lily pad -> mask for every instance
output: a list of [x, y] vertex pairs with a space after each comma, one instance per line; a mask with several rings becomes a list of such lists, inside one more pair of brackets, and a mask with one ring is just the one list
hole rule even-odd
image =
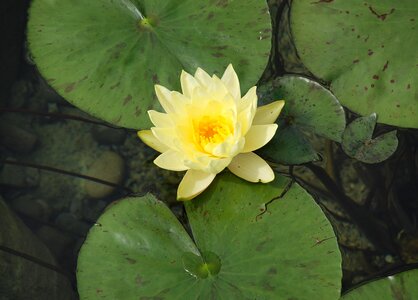
[[344, 300], [370, 299], [383, 300], [396, 300], [400, 299], [409, 300], [417, 299], [418, 295], [418, 270], [414, 269], [381, 279], [365, 284], [345, 294], [341, 299]]
[[311, 299], [317, 297], [324, 299], [338, 299], [340, 291], [341, 271], [341, 259], [333, 230], [323, 213], [308, 193], [295, 183], [291, 184], [288, 178], [279, 176], [271, 184], [254, 184], [246, 182], [230, 174], [220, 174], [203, 194], [185, 205], [196, 244], [167, 207], [150, 195], [140, 198], [127, 198], [113, 205], [99, 218], [98, 223], [90, 232], [80, 252], [77, 275], [80, 299], [180, 299], [267, 299], [284, 298]]
[[411, 127], [418, 128], [418, 99], [417, 95], [418, 75], [418, 52], [416, 48], [418, 41], [417, 22], [418, 4], [416, 0], [393, 1], [389, 0], [371, 0], [367, 1], [359, 0], [348, 1], [340, 0], [326, 1], [299, 0], [292, 2], [291, 13], [291, 28], [297, 50], [303, 62], [312, 73], [326, 81], [330, 82], [330, 89], [341, 101], [344, 106], [361, 115], [368, 115], [375, 111], [379, 116], [379, 122], [402, 127]]
[[216, 73], [220, 76], [229, 63], [233, 64], [240, 78], [243, 90], [247, 89], [258, 81], [265, 68], [270, 54], [271, 42], [271, 23], [266, 1], [250, 0], [235, 1], [231, 0], [215, 1], [193, 0], [157, 0], [153, 1], [137, 0], [63, 0], [59, 1], [43, 0], [33, 0], [30, 12], [28, 30], [28, 38], [32, 55], [41, 73], [54, 88], [66, 99], [83, 110], [95, 116], [117, 125], [136, 129], [149, 127], [150, 123], [146, 112], [150, 109], [160, 109], [154, 93], [154, 84], [160, 84], [172, 89], [179, 90], [179, 77], [182, 69], [194, 73], [198, 66], [210, 73]]
[[398, 145], [398, 140], [396, 134], [396, 129], [372, 139], [373, 132], [376, 124], [377, 115], [373, 113], [370, 116], [358, 118], [348, 125], [343, 135], [342, 147], [345, 153], [351, 157], [363, 162], [372, 164], [373, 163], [378, 163], [383, 161], [390, 157], [396, 150]]
[[270, 159], [277, 162], [287, 164], [300, 164], [319, 159], [318, 155], [306, 137], [306, 134], [313, 133], [335, 141], [340, 142], [346, 125], [344, 109], [332, 93], [318, 83], [307, 78], [299, 76], [287, 75], [273, 81], [260, 88], [260, 100], [261, 104], [271, 100], [285, 99], [285, 106], [278, 120], [279, 127], [275, 136], [269, 144], [261, 150], [261, 153]]

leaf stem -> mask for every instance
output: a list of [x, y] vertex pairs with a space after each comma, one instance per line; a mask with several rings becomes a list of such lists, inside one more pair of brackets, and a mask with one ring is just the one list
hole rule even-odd
[[126, 191], [127, 193], [132, 194], [133, 192], [132, 190], [124, 186], [110, 182], [97, 178], [85, 175], [79, 174], [74, 172], [63, 170], [56, 168], [48, 166], [30, 163], [24, 162], [20, 162], [8, 160], [2, 160], [1, 163], [26, 167], [33, 168], [58, 173], [75, 177], [78, 177], [83, 179], [92, 181], [105, 185], [111, 186], [116, 188], [120, 188]]
[[374, 244], [376, 248], [380, 249], [388, 253], [397, 253], [395, 245], [388, 235], [387, 229], [383, 225], [375, 216], [357, 204], [345, 194], [327, 173], [324, 169], [311, 163], [305, 164], [305, 166], [321, 181], [331, 194], [339, 203], [344, 211], [350, 216], [352, 220], [364, 233], [370, 241]]

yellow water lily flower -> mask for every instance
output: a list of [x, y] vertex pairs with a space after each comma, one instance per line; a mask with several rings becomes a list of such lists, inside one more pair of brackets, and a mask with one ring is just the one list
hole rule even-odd
[[269, 165], [260, 157], [251, 151], [259, 149], [271, 140], [277, 129], [278, 125], [274, 123], [284, 105], [284, 101], [276, 101], [267, 105], [257, 108], [256, 86], [252, 87], [242, 98], [238, 76], [230, 64], [220, 79], [217, 75], [210, 76], [199, 67], [193, 77], [183, 70], [180, 76], [182, 93], [171, 91], [161, 85], [155, 85], [155, 89], [158, 99], [166, 113], [157, 112], [153, 110], [147, 111], [154, 126], [149, 130], [138, 131], [138, 135], [144, 143], [162, 153], [153, 161], [156, 165], [164, 169], [176, 171], [187, 171], [178, 188], [177, 195], [177, 200], [189, 200], [198, 195], [208, 187], [218, 173], [227, 168], [236, 175], [250, 182], [261, 182], [266, 183], [274, 180], [274, 173]]

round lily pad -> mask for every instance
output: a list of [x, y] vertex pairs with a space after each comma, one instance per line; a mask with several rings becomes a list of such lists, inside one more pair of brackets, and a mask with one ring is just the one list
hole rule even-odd
[[341, 260], [335, 236], [331, 226], [318, 206], [307, 192], [287, 178], [279, 176], [270, 184], [250, 184], [228, 173], [218, 176], [206, 192], [195, 199], [185, 204], [193, 236], [193, 240], [167, 207], [150, 195], [140, 198], [126, 198], [108, 208], [91, 230], [80, 252], [77, 272], [78, 288], [81, 299], [276, 299], [282, 298], [297, 299], [338, 299], [340, 292], [341, 270]]
[[351, 157], [366, 163], [378, 163], [383, 161], [390, 157], [396, 150], [398, 145], [398, 141], [396, 133], [396, 130], [391, 131], [373, 138], [373, 133], [376, 123], [377, 116], [373, 112], [370, 116], [357, 118], [349, 124], [344, 132], [342, 142], [342, 147], [345, 153]]
[[418, 270], [414, 269], [383, 278], [363, 285], [349, 292], [342, 297], [342, 300], [372, 299], [380, 300], [417, 299], [418, 295]]
[[288, 164], [300, 164], [319, 159], [318, 154], [308, 140], [306, 134], [313, 133], [335, 141], [340, 142], [346, 125], [344, 109], [334, 95], [328, 90], [315, 81], [304, 77], [291, 75], [287, 75], [270, 82], [260, 88], [260, 100], [261, 105], [270, 100], [285, 99], [285, 106], [277, 121], [279, 127], [275, 136], [260, 152], [271, 160], [281, 163]]
[[34, 0], [30, 9], [28, 29], [28, 37], [31, 53], [40, 71], [49, 83], [53, 87], [66, 99], [83, 110], [95, 116], [117, 125], [137, 129], [151, 126], [146, 111], [160, 108], [154, 92], [154, 84], [160, 84], [171, 89], [179, 89], [179, 77], [182, 69], [193, 74], [198, 66], [210, 73], [221, 75], [229, 63], [233, 64], [240, 78], [243, 91], [256, 83], [264, 70], [269, 57], [271, 45], [271, 23], [266, 1], [248, 0], [237, 1], [229, 0], [215, 1], [193, 0], [157, 0], [153, 1], [137, 0], [63, 0], [59, 1], [41, 0]]
[[368, 1], [358, 0], [348, 1], [340, 0], [326, 1], [299, 0], [292, 2], [291, 13], [291, 28], [297, 50], [303, 62], [313, 74], [331, 83], [330, 87], [342, 104], [357, 113], [364, 115], [370, 115], [373, 111], [379, 115], [379, 122], [402, 127], [411, 127], [418, 128], [418, 99], [417, 95], [418, 75], [418, 52], [416, 48], [418, 43], [417, 20], [418, 2], [414, 0], [393, 1], [389, 0], [374, 0]]

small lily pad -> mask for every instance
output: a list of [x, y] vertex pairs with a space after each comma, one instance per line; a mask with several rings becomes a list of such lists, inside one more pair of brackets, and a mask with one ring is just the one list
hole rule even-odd
[[185, 203], [194, 241], [167, 207], [150, 195], [144, 197], [123, 199], [107, 209], [89, 233], [85, 243], [80, 250], [77, 273], [79, 295], [81, 299], [265, 299], [285, 298], [310, 299], [314, 298], [337, 299], [340, 293], [341, 273], [341, 259], [334, 233], [331, 226], [318, 206], [307, 192], [287, 178], [279, 176], [270, 184], [250, 184], [229, 173], [218, 175], [208, 190], [194, 200]]
[[343, 300], [371, 299], [382, 300], [400, 300], [398, 299], [410, 300], [417, 299], [418, 295], [418, 270], [414, 269], [383, 278], [363, 285], [355, 289], [350, 291], [341, 298]]
[[292, 34], [298, 53], [306, 67], [316, 76], [330, 83], [330, 89], [341, 101], [344, 106], [361, 115], [368, 115], [375, 111], [379, 116], [379, 122], [397, 126], [418, 128], [418, 54], [417, 47], [418, 41], [417, 22], [418, 2], [414, 0], [395, 1], [391, 0], [353, 0], [349, 1], [341, 0], [300, 0], [292, 1], [290, 21]]
[[335, 141], [340, 142], [346, 125], [344, 109], [332, 93], [318, 83], [307, 78], [299, 76], [287, 75], [260, 87], [260, 106], [266, 102], [281, 99], [285, 99], [285, 106], [278, 120], [279, 127], [275, 136], [269, 144], [261, 150], [261, 153], [270, 159], [277, 162], [287, 164], [300, 164], [319, 159], [318, 155], [306, 137], [306, 133], [313, 133]]
[[372, 139], [373, 132], [376, 124], [377, 115], [374, 113], [369, 116], [358, 118], [348, 125], [343, 135], [342, 146], [345, 153], [351, 157], [363, 162], [371, 164], [381, 162], [387, 159], [396, 151], [398, 144], [398, 140], [396, 134], [396, 129]]
[[28, 28], [28, 37], [31, 53], [40, 71], [50, 85], [54, 88], [66, 99], [83, 110], [95, 116], [117, 125], [138, 129], [151, 126], [146, 112], [150, 109], [161, 109], [154, 93], [154, 84], [161, 84], [173, 90], [179, 90], [179, 77], [182, 69], [193, 74], [198, 66], [210, 73], [220, 75], [229, 63], [233, 64], [240, 78], [242, 87], [244, 91], [257, 82], [264, 70], [269, 58], [271, 45], [271, 22], [266, 2], [257, 0], [244, 0], [238, 1], [228, 0], [216, 1], [194, 0], [156, 0], [152, 1], [136, 0], [33, 0], [30, 10]]

